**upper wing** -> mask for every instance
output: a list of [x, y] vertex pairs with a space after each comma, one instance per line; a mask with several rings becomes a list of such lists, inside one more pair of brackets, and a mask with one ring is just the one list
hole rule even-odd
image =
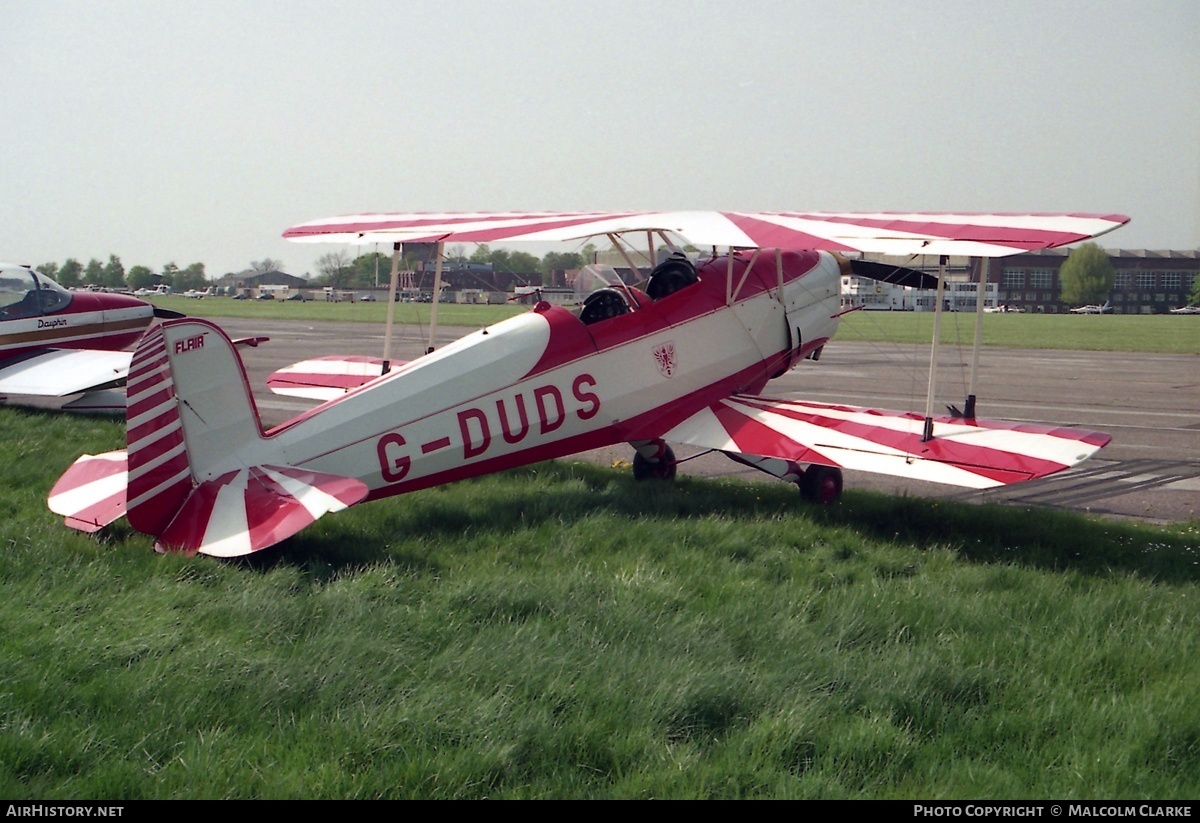
[[132, 354], [128, 351], [108, 351], [85, 349], [50, 349], [0, 365], [0, 396], [19, 395], [42, 397], [62, 397], [121, 384], [127, 377]]
[[1081, 462], [1111, 441], [1108, 434], [1067, 428], [985, 419], [935, 418], [934, 439], [922, 441], [924, 417], [912, 413], [737, 395], [709, 406], [662, 436], [664, 440], [741, 454], [786, 459], [973, 488], [987, 488], [1043, 477]]
[[288, 228], [282, 236], [297, 242], [375, 243], [380, 242], [561, 242], [608, 234], [654, 231], [671, 232], [699, 246], [768, 247], [906, 255], [925, 254], [1000, 257], [1027, 251], [1057, 247], [1104, 234], [1129, 221], [1125, 215], [1072, 214], [855, 213], [786, 212], [650, 211], [646, 212], [431, 213], [359, 214], [313, 221]]

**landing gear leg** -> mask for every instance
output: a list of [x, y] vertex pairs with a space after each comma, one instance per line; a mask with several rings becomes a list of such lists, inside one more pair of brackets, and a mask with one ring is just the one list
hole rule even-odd
[[842, 473], [838, 468], [813, 464], [807, 467], [799, 482], [799, 486], [802, 496], [806, 499], [824, 505], [835, 503], [840, 499], [843, 487]]
[[759, 457], [730, 452], [722, 452], [728, 457], [737, 462], [757, 469], [780, 479], [797, 484], [802, 495], [807, 500], [821, 504], [831, 504], [839, 501], [843, 488], [842, 471], [835, 467], [812, 464], [804, 468], [794, 461], [780, 458]]
[[672, 449], [663, 440], [650, 440], [631, 443], [636, 449], [633, 461], [634, 478], [640, 481], [648, 479], [671, 480], [675, 478], [677, 469], [675, 456]]

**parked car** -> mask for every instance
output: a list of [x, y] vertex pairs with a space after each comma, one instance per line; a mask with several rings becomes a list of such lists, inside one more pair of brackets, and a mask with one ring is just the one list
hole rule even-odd
[[368, 293], [360, 296], [359, 301], [362, 302], [374, 302], [377, 300], [373, 294]]

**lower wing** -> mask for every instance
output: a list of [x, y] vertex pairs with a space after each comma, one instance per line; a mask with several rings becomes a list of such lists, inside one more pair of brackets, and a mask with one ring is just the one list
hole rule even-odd
[[[126, 402], [124, 391], [133, 352], [90, 349], [56, 349], [48, 348], [0, 363], [0, 402], [51, 407], [69, 411], [124, 413]], [[234, 345], [255, 347], [270, 338], [261, 336], [235, 340]], [[73, 398], [64, 404], [64, 398]]]
[[83, 349], [49, 349], [0, 364], [0, 396], [19, 396], [59, 398], [99, 389], [104, 389], [123, 384], [127, 376], [132, 352]]
[[935, 417], [932, 440], [923, 440], [924, 417], [914, 413], [739, 395], [715, 403], [664, 434], [663, 440], [738, 454], [778, 458], [973, 488], [988, 488], [1044, 477], [1082, 462], [1108, 443], [1112, 437], [1100, 432], [999, 420]]
[[[277, 394], [324, 401], [335, 399], [384, 374], [383, 359], [364, 356], [326, 356], [300, 362], [273, 372], [268, 379], [267, 384], [271, 391]], [[405, 361], [392, 361], [390, 365], [394, 368], [403, 365]]]

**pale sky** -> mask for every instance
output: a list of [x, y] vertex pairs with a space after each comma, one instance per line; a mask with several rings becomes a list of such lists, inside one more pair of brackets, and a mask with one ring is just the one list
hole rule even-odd
[[1131, 215], [1132, 223], [1100, 240], [1111, 248], [1200, 248], [1200, 3], [1195, 0], [830, 0], [280, 0], [0, 0], [0, 97], [4, 119], [0, 173], [0, 260], [39, 263], [118, 255], [126, 266], [204, 263], [211, 278], [269, 256], [294, 274], [315, 273], [317, 257], [346, 247], [288, 244], [279, 234], [294, 223], [360, 211], [464, 211], [655, 209], [1113, 212]]

